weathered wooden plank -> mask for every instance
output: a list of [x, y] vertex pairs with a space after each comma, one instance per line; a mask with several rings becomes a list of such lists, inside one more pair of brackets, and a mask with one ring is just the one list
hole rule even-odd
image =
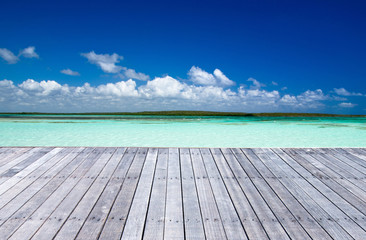
[[216, 166], [214, 158], [218, 161], [226, 161], [221, 153], [220, 149], [200, 149], [205, 168], [207, 173], [208, 177], [216, 202], [221, 218], [225, 231], [227, 239], [247, 239], [247, 237], [242, 224], [230, 197], [227, 191], [226, 187], [218, 170]]
[[[120, 162], [105, 188], [103, 192], [87, 218], [79, 232], [77, 234], [77, 238], [84, 239], [97, 239], [104, 224], [113, 203], [122, 185], [128, 170], [131, 164], [137, 150], [126, 153], [124, 148], [118, 148], [116, 153], [113, 156], [113, 158], [121, 158], [120, 154], [124, 153]], [[72, 227], [74, 224], [78, 224], [80, 217], [75, 216], [70, 216], [67, 221], [62, 227], [55, 238], [56, 239], [66, 239], [75, 236], [75, 231], [78, 228]]]
[[364, 191], [353, 183], [349, 181], [349, 179], [343, 177], [339, 173], [334, 171], [326, 166], [325, 163], [323, 163], [312, 156], [312, 155], [308, 154], [300, 149], [293, 150], [289, 149], [284, 149], [284, 150], [288, 155], [292, 156], [295, 160], [300, 159], [301, 163], [302, 164], [306, 164], [306, 162], [308, 162], [318, 169], [318, 171], [315, 170], [311, 170], [314, 175], [314, 171], [316, 171], [315, 176], [320, 179], [322, 179], [326, 181], [330, 181], [331, 179], [335, 181], [341, 185], [353, 194], [359, 198], [364, 201], [366, 201], [366, 192]]
[[366, 168], [366, 160], [365, 162], [366, 156], [366, 154], [365, 153], [365, 159], [361, 159], [363, 158], [359, 156], [358, 157], [357, 153], [354, 153], [353, 149], [349, 149], [335, 148], [330, 148], [332, 149], [328, 149], [332, 152], [332, 154], [336, 155], [341, 154], [346, 157], [359, 166], [361, 166], [364, 168]]
[[[9, 189], [14, 187], [14, 185], [20, 182], [26, 177], [32, 173], [35, 172], [40, 175], [43, 173], [42, 170], [47, 170], [51, 167], [57, 162], [61, 159], [73, 149], [69, 149], [55, 148], [47, 154], [43, 156], [24, 169], [20, 171], [13, 176], [9, 178], [0, 185], [0, 195], [1, 195]], [[37, 169], [40, 168], [42, 169]]]
[[30, 151], [32, 148], [1, 148], [5, 150], [6, 149], [6, 152], [3, 152], [0, 156], [0, 167], [8, 163], [13, 160], [18, 158], [19, 156], [24, 154], [26, 152]]
[[[53, 239], [56, 234], [63, 225], [68, 225], [63, 227], [68, 228], [68, 236], [64, 239], [74, 239], [82, 226], [105, 187], [109, 181], [121, 158], [125, 149], [121, 147], [117, 153], [115, 148], [108, 148], [106, 151], [96, 164], [100, 164], [102, 170], [96, 178], [92, 175], [85, 178], [76, 185], [73, 190], [63, 201], [59, 206], [52, 214], [49, 218], [50, 220], [45, 222], [37, 231], [33, 237], [36, 239]], [[74, 200], [79, 199], [84, 189], [88, 189], [84, 195], [78, 203]], [[67, 219], [75, 219], [72, 224], [65, 224]], [[77, 204], [77, 206], [73, 209], [71, 208]], [[71, 214], [67, 213], [71, 212]]]
[[[341, 150], [351, 154], [352, 155], [356, 156], [357, 157], [365, 162], [366, 162], [366, 150], [358, 148], [339, 148], [339, 150]], [[358, 163], [362, 164], [364, 167], [364, 163], [360, 162]]]
[[146, 218], [146, 214], [148, 207], [151, 190], [152, 182], [154, 175], [156, 163], [158, 150], [154, 148], [150, 148], [147, 154], [146, 159], [141, 175], [139, 182], [137, 186], [134, 198], [127, 218], [126, 223], [121, 239], [141, 239], [143, 235], [143, 231]]
[[[289, 210], [285, 204], [281, 200], [257, 171], [249, 162], [241, 151], [237, 149], [235, 157], [240, 158], [240, 162], [247, 163], [242, 166], [244, 170], [247, 174], [249, 178], [256, 187], [261, 195], [268, 205], [278, 220], [291, 239], [310, 239], [310, 237], [296, 218]], [[228, 158], [233, 156], [228, 155]]]
[[[301, 224], [309, 235], [314, 239], [331, 239], [327, 232], [321, 227], [309, 213], [296, 199], [280, 182], [269, 170], [257, 157], [256, 155], [252, 154], [247, 157], [240, 149], [231, 149], [234, 153], [241, 165], [260, 192], [267, 184], [271, 188], [286, 206], [293, 215], [296, 220]], [[279, 213], [278, 216], [281, 220], [282, 217]], [[255, 162], [252, 165], [251, 161]]]
[[[47, 172], [40, 178], [33, 183], [14, 199], [11, 203], [6, 206], [5, 213], [7, 216], [3, 218], [2, 222], [6, 221], [2, 226], [1, 227], [1, 237], [6, 238], [12, 234], [21, 224], [28, 219], [31, 215], [56, 189], [75, 171], [80, 171], [80, 168], [76, 170], [86, 159], [87, 156], [92, 152], [92, 148], [86, 148], [79, 155], [79, 152], [71, 153]], [[12, 215], [14, 215], [7, 221], [6, 220]]]
[[181, 182], [180, 167], [179, 150], [176, 148], [169, 148], [168, 170], [168, 174], [166, 200], [165, 220], [164, 239], [184, 239], [184, 227], [182, 195]]
[[193, 169], [197, 190], [199, 202], [200, 204], [202, 217], [204, 225], [205, 234], [207, 239], [227, 239], [223, 225], [221, 219], [214, 197], [208, 178], [199, 149], [190, 149], [191, 156]]
[[[238, 181], [231, 168], [240, 168], [232, 152], [228, 149], [221, 149], [225, 159], [217, 160], [218, 157], [214, 155], [214, 157], [217, 166], [235, 207], [244, 228], [249, 239], [269, 239], [262, 225], [252, 207], [245, 194], [242, 190]], [[242, 178], [239, 175], [238, 178]]]
[[[325, 149], [324, 148], [325, 154], [331, 155], [336, 158], [342, 161], [350, 166], [356, 170], [362, 173], [366, 172], [366, 165], [364, 167], [362, 164], [358, 164], [357, 161], [357, 160], [361, 160], [360, 159], [346, 152], [344, 153], [340, 152], [335, 149], [329, 148]], [[356, 159], [356, 161], [355, 161], [351, 159]], [[364, 163], [366, 164], [366, 162]]]
[[187, 239], [197, 240], [200, 239], [205, 239], [204, 227], [203, 224], [196, 186], [194, 179], [193, 171], [189, 149], [185, 148], [180, 149], [180, 159], [182, 179], [182, 189], [183, 209], [184, 215], [185, 237]]
[[[307, 193], [294, 182], [289, 178], [290, 176], [285, 177], [281, 172], [282, 172], [277, 166], [269, 163], [272, 160], [264, 155], [259, 157], [250, 149], [241, 149], [248, 159], [262, 175], [265, 174], [266, 180], [271, 186], [275, 188], [277, 193], [281, 196], [282, 201], [287, 202], [292, 201], [295, 205], [298, 201], [302, 206], [325, 230], [332, 238], [352, 239], [351, 236], [334, 221], [327, 221], [330, 217], [323, 209], [319, 207]], [[306, 218], [306, 215], [298, 215], [296, 219], [302, 218]], [[286, 190], [282, 189], [286, 187]], [[296, 201], [292, 200], [296, 198]], [[306, 228], [305, 230], [310, 231]], [[312, 219], [307, 219], [310, 221]], [[273, 176], [271, 179], [271, 175]]]
[[[91, 154], [93, 154], [84, 162], [91, 165], [86, 165], [84, 169], [81, 169], [81, 171], [75, 172], [64, 181], [60, 187], [47, 198], [37, 210], [33, 212], [31, 216], [13, 233], [10, 239], [18, 239], [22, 238], [25, 239], [30, 238], [45, 221], [50, 219], [49, 217], [53, 212], [59, 205], [68, 195], [73, 189], [83, 178], [84, 174], [87, 176], [91, 173], [94, 173], [99, 166], [94, 167], [97, 161], [102, 155], [106, 148], [95, 148]], [[75, 199], [75, 201], [79, 202], [79, 199]]]
[[[341, 211], [331, 202], [320, 193], [311, 185], [300, 176], [296, 172], [280, 159], [277, 155], [273, 154], [264, 149], [253, 149], [256, 155], [265, 163], [268, 168], [270, 168], [275, 175], [279, 172], [283, 173], [286, 172], [288, 178], [281, 178], [280, 181], [285, 184], [288, 189], [293, 191], [293, 188], [300, 188], [303, 190], [304, 194], [308, 194], [315, 203], [311, 205], [313, 209], [318, 206], [319, 206], [318, 210], [319, 212], [323, 211], [326, 218], [329, 222], [337, 222], [339, 228], [335, 227], [335, 224], [332, 229], [334, 231], [339, 230], [337, 234], [342, 234], [341, 228], [343, 228], [345, 232], [341, 235], [335, 235], [338, 236], [342, 236], [342, 238], [348, 238], [351, 236], [356, 239], [360, 239], [364, 232], [355, 224]], [[297, 193], [296, 197], [300, 197]], [[309, 212], [311, 208], [307, 208]]]
[[242, 189], [249, 201], [259, 220], [266, 231], [270, 239], [290, 239], [286, 232], [281, 225], [277, 218], [268, 205], [262, 197], [244, 170], [240, 165], [241, 163], [242, 165], [249, 164], [242, 161], [244, 159], [237, 159], [241, 161], [240, 164], [233, 158], [227, 158], [228, 162], [236, 178]]
[[126, 220], [136, 189], [145, 160], [147, 152], [147, 148], [140, 148], [136, 153], [136, 149], [132, 149], [127, 151], [127, 153], [131, 152], [135, 152], [136, 154], [134, 159], [125, 179], [121, 189], [111, 209], [104, 226], [100, 235], [100, 239], [112, 240], [113, 239], [120, 239], [125, 226]]
[[52, 149], [50, 148], [34, 148], [29, 151], [21, 155], [15, 159], [7, 163], [0, 167], [0, 178], [5, 177], [7, 177], [15, 175], [16, 174], [12, 174], [11, 169], [17, 165], [17, 164], [21, 164], [22, 162], [31, 163], [31, 162], [36, 160], [41, 157], [47, 153]]
[[[18, 174], [14, 176], [7, 181], [2, 185], [0, 185], [0, 190], [1, 194], [0, 201], [0, 209], [4, 206], [15, 197], [23, 191], [30, 185], [36, 181], [41, 177], [42, 177], [44, 173], [51, 169], [56, 164], [60, 161], [68, 154], [74, 150], [71, 148], [59, 153], [49, 161], [41, 166], [35, 171], [31, 172], [26, 178], [22, 176], [22, 172], [19, 173], [20, 177], [18, 178]], [[27, 196], [30, 197], [30, 195]]]
[[[366, 216], [343, 198], [339, 194], [336, 188], [336, 192], [335, 192], [321, 181], [315, 177], [312, 176], [307, 170], [297, 163], [297, 162], [287, 155], [283, 153], [284, 154], [276, 154], [284, 161], [302, 177], [308, 181], [308, 182], [331, 202], [334, 204], [343, 212], [360, 226], [364, 229], [366, 229], [366, 221], [361, 219], [366, 217]], [[270, 151], [267, 151], [267, 155], [273, 159], [274, 153]], [[317, 192], [311, 194], [314, 196], [317, 194]]]
[[[338, 178], [334, 178], [325, 174], [325, 173], [321, 172], [313, 165], [307, 159], [312, 158], [309, 156], [304, 156], [301, 154], [291, 155], [291, 153], [285, 153], [289, 151], [286, 149], [283, 150], [279, 149], [273, 149], [273, 151], [286, 161], [287, 157], [291, 157], [290, 162], [291, 160], [295, 161], [304, 168], [311, 174], [311, 177], [315, 177], [321, 181], [331, 189], [342, 197], [351, 204], [358, 209], [363, 213], [366, 213], [366, 193], [361, 195], [364, 199], [359, 198], [358, 196], [352, 193], [352, 189], [356, 188], [353, 184], [345, 180], [340, 182]], [[361, 190], [357, 188], [357, 189], [360, 193]], [[342, 182], [347, 184], [345, 186]]]
[[143, 239], [148, 239], [156, 240], [160, 239], [164, 239], [165, 214], [166, 196], [167, 181], [168, 159], [169, 149], [159, 149], [157, 162], [152, 189], [149, 206], [147, 213]]
[[[350, 176], [349, 177], [352, 179], [365, 179], [366, 175], [366, 174], [359, 170], [354, 168], [341, 159], [342, 156], [339, 153], [338, 158], [332, 155], [333, 154], [326, 154], [322, 152], [327, 150], [324, 149], [323, 148], [321, 153], [318, 149], [311, 149], [311, 150], [313, 154], [312, 155], [317, 158], [320, 156], [322, 157], [321, 160], [324, 161], [324, 159], [327, 160], [327, 166], [330, 162], [333, 165], [335, 165], [347, 172], [347, 176], [344, 177]], [[348, 158], [343, 158], [346, 159]]]
[[[89, 170], [84, 177], [83, 176], [80, 180], [67, 195], [62, 201], [47, 218], [47, 220], [38, 222], [37, 224], [33, 223], [31, 228], [28, 226], [19, 228], [16, 233], [20, 235], [21, 230], [22, 230], [28, 233], [35, 230], [33, 237], [36, 239], [51, 239], [48, 236], [52, 237], [58, 230], [78, 205], [81, 209], [86, 211], [82, 214], [88, 214], [87, 210], [91, 208], [89, 204], [91, 204], [93, 200], [99, 196], [97, 194], [98, 186], [94, 184], [100, 175], [106, 168], [112, 155], [115, 151], [115, 148], [105, 148], [102, 152], [93, 166]], [[38, 231], [42, 231], [40, 235], [36, 235]], [[82, 200], [89, 198], [90, 202]], [[82, 223], [85, 219], [81, 218], [80, 220]], [[75, 224], [73, 227], [77, 228], [79, 226]], [[76, 210], [78, 214], [81, 210]], [[112, 169], [106, 169], [110, 171], [114, 169]], [[96, 186], [96, 187], [92, 189], [92, 186]], [[97, 193], [94, 196], [93, 193]]]

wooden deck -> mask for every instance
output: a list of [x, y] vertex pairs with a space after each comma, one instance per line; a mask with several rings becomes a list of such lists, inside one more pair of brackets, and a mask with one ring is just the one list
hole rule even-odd
[[25, 148], [13, 148], [1, 147], [0, 152], [0, 239], [155, 239], [325, 239], [366, 239], [366, 149], [267, 149], [249, 149], [121, 148], [55, 148], [47, 147]]

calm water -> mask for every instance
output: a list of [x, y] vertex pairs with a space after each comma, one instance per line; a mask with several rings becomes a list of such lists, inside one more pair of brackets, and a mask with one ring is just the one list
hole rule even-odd
[[28, 117], [0, 115], [0, 146], [133, 146], [166, 147], [366, 147], [366, 118], [305, 118], [301, 117], [283, 118], [265, 117], [261, 118], [251, 117], [166, 117], [156, 116], [152, 117], [140, 116], [81, 116], [75, 115], [61, 116], [50, 116], [32, 115]]

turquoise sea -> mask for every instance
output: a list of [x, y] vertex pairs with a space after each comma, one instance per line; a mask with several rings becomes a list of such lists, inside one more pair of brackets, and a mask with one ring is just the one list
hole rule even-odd
[[178, 117], [157, 116], [83, 115], [0, 115], [0, 146], [127, 146], [150, 147], [366, 147], [366, 118], [302, 117]]

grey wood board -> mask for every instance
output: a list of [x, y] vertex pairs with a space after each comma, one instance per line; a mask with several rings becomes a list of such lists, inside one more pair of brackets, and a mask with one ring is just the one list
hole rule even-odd
[[245, 171], [244, 171], [243, 167], [249, 163], [243, 161], [243, 158], [238, 158], [240, 162], [236, 161], [231, 161], [231, 168], [235, 175], [242, 189], [246, 195], [249, 201], [252, 206], [270, 239], [289, 239], [289, 237], [274, 213], [263, 198], [260, 193], [256, 187], [250, 179]]
[[[2, 153], [0, 156], [0, 167], [10, 162], [15, 159], [21, 155], [22, 155], [28, 151], [29, 151], [33, 148], [7, 148], [9, 149], [5, 152], [7, 153]], [[4, 149], [6, 149], [5, 147]]]
[[266, 149], [252, 149], [266, 165], [273, 170], [274, 173], [281, 172], [285, 172], [291, 176], [291, 180], [287, 178], [281, 178], [282, 182], [286, 182], [291, 181], [292, 186], [296, 186], [302, 189], [304, 193], [308, 194], [315, 203], [312, 207], [319, 206], [319, 210], [323, 210], [326, 214], [329, 221], [335, 221], [339, 224], [338, 226], [343, 228], [349, 235], [356, 239], [361, 239], [364, 232], [360, 227], [355, 224], [353, 224], [351, 219], [350, 219], [339, 209], [305, 180], [299, 176], [296, 172], [285, 163], [276, 155], [272, 154]]
[[348, 179], [343, 177], [337, 172], [331, 169], [324, 163], [315, 158], [311, 155], [308, 154], [300, 149], [292, 150], [287, 150], [286, 148], [285, 152], [290, 155], [296, 160], [300, 158], [304, 159], [306, 160], [301, 162], [297, 161], [302, 164], [308, 162], [319, 170], [319, 171], [316, 172], [316, 177], [322, 179], [331, 179], [335, 181], [362, 200], [365, 201], [366, 199], [366, 192], [360, 188], [353, 182], [352, 182]]
[[201, 213], [200, 206], [198, 199], [197, 188], [195, 183], [192, 165], [190, 153], [189, 149], [183, 147], [180, 151], [180, 157], [182, 184], [182, 195], [183, 205], [185, 233], [185, 239], [205, 239], [204, 227]]
[[[353, 155], [352, 155], [347, 152], [341, 152], [336, 149], [328, 148], [324, 150], [326, 150], [326, 154], [330, 154], [333, 156], [349, 165], [358, 171], [362, 173], [364, 173], [366, 172], [366, 162]], [[360, 161], [365, 164], [359, 164]]]
[[64, 149], [58, 148], [53, 149], [50, 153], [45, 155], [23, 170], [19, 172], [13, 176], [9, 178], [4, 182], [0, 185], [0, 196], [15, 185], [19, 183], [23, 181], [22, 180], [27, 177], [38, 177], [35, 174], [39, 176], [41, 175], [59, 161], [70, 152], [74, 149], [70, 148]]
[[225, 185], [223, 181], [220, 173], [216, 166], [215, 162], [221, 161], [225, 161], [220, 149], [200, 149], [203, 161], [208, 177], [216, 202], [223, 224], [227, 238], [228, 239], [247, 239], [247, 237], [242, 224], [236, 210], [228, 193]]
[[[72, 223], [74, 224], [67, 226], [69, 234], [66, 238], [71, 239], [75, 238], [83, 224], [108, 182], [116, 167], [120, 160], [120, 156], [115, 157], [116, 148], [108, 148], [98, 160], [96, 164], [93, 167], [102, 169], [100, 173], [94, 173], [96, 177], [92, 176], [88, 176], [80, 181], [52, 214], [49, 218], [50, 220], [45, 222], [37, 231], [33, 237], [36, 239], [53, 239], [56, 234], [62, 226], [66, 223], [68, 219], [78, 219]], [[83, 191], [86, 193], [81, 197]], [[76, 199], [80, 199], [79, 203]]]
[[0, 178], [12, 176], [12, 171], [11, 169], [15, 167], [17, 165], [22, 163], [23, 162], [29, 162], [37, 160], [39, 158], [47, 153], [50, 149], [51, 148], [34, 148], [19, 156], [13, 160], [7, 163], [0, 167]]
[[269, 238], [265, 231], [263, 226], [244, 192], [243, 192], [239, 183], [238, 184], [238, 179], [243, 178], [237, 173], [241, 171], [235, 171], [235, 174], [230, 168], [241, 168], [240, 164], [237, 161], [236, 157], [230, 149], [222, 149], [226, 161], [216, 161], [216, 164], [221, 174], [223, 180], [230, 195], [247, 235], [249, 239], [269, 239]]
[[[249, 175], [250, 174], [256, 177], [252, 177], [253, 181], [256, 181], [256, 179], [262, 179], [274, 190], [277, 195], [286, 206], [309, 234], [313, 239], [330, 239], [330, 237], [322, 227], [316, 221], [313, 217], [298, 201], [281, 183], [258, 158], [256, 155], [250, 155], [250, 158], [248, 158], [238, 149], [233, 149], [235, 155], [240, 156], [244, 155], [246, 160], [247, 164], [242, 164], [243, 167]], [[259, 183], [256, 187], [260, 188]], [[244, 157], [238, 157], [239, 160]], [[251, 160], [253, 162], [251, 165]]]
[[196, 184], [199, 202], [200, 204], [205, 233], [207, 239], [227, 239], [223, 225], [221, 219], [211, 187], [208, 178], [199, 149], [190, 149], [191, 156], [194, 176]]
[[[19, 198], [14, 200], [15, 205], [11, 205], [8, 211], [12, 210], [10, 216], [15, 212], [16, 212], [2, 227], [1, 225], [3, 237], [8, 236], [20, 226], [23, 222], [28, 220], [29, 216], [44, 203], [52, 193], [54, 193], [59, 187], [70, 175], [76, 171], [80, 170], [79, 166], [85, 161], [87, 156], [92, 152], [92, 148], [86, 148], [82, 153], [74, 155], [70, 155], [60, 163], [51, 170], [44, 174], [45, 176], [39, 179], [31, 185], [19, 195]], [[21, 200], [23, 202], [16, 202]]]
[[[93, 167], [94, 165], [101, 156], [105, 150], [105, 148], [95, 148], [93, 151], [83, 163], [81, 169], [79, 165], [80, 171], [74, 172], [60, 185], [58, 189], [51, 194], [42, 204], [36, 211], [34, 211], [27, 221], [22, 224], [13, 234], [9, 239], [15, 239], [24, 238], [26, 239], [31, 237], [45, 221], [50, 221], [49, 217], [53, 212], [63, 201], [78, 183], [82, 180], [84, 175], [88, 174], [91, 170], [93, 172], [95, 171]], [[79, 201], [76, 198], [75, 201]]]
[[[63, 154], [58, 154], [57, 158], [55, 158], [51, 161], [50, 161], [38, 168], [38, 170], [31, 173], [26, 178], [18, 179], [14, 179], [14, 182], [18, 182], [13, 185], [13, 182], [6, 182], [9, 184], [4, 184], [0, 186], [0, 192], [2, 192], [0, 199], [0, 209], [4, 206], [19, 194], [26, 190], [32, 184], [40, 179], [45, 177], [45, 174], [58, 167], [58, 163], [64, 159], [65, 155]], [[28, 191], [29, 194], [25, 197], [23, 197], [23, 200], [32, 196]], [[76, 149], [72, 154], [77, 154], [80, 152]], [[12, 179], [12, 178], [8, 180], [10, 181]]]
[[121, 239], [141, 239], [143, 235], [144, 226], [146, 218], [146, 214], [148, 207], [150, 196], [153, 179], [155, 171], [158, 150], [155, 148], [149, 148], [147, 154], [146, 159], [136, 190], [135, 195], [132, 202], [131, 208], [127, 217], [126, 223]]
[[[350, 218], [354, 221], [365, 230], [366, 228], [366, 222], [362, 219], [366, 217], [364, 214], [340, 196], [338, 190], [334, 191], [321, 181], [315, 177], [312, 177], [310, 173], [289, 156], [283, 153], [279, 152], [278, 156], [284, 161], [302, 177], [316, 189], [318, 190], [311, 193], [312, 196], [319, 196], [320, 199], [320, 193], [336, 206]], [[274, 159], [274, 153], [270, 151], [267, 151], [267, 155]], [[277, 153], [279, 151], [274, 151]]]
[[125, 226], [127, 216], [129, 212], [136, 189], [141, 173], [142, 169], [144, 165], [147, 153], [147, 149], [141, 147], [136, 153], [136, 149], [132, 149], [127, 151], [128, 155], [131, 151], [135, 156], [131, 166], [123, 183], [122, 187], [117, 196], [109, 213], [99, 238], [102, 239], [112, 240], [113, 239], [120, 239]]
[[[290, 238], [299, 239], [310, 239], [310, 237], [296, 218], [276, 194], [270, 187], [263, 178], [259, 177], [253, 177], [249, 178], [256, 187], [261, 195], [277, 218], [289, 236]], [[251, 175], [258, 175], [254, 172], [257, 172], [255, 168], [250, 164], [245, 164], [243, 167], [245, 172], [251, 172]], [[237, 154], [243, 159], [244, 158], [243, 154]], [[227, 158], [231, 157], [229, 155]], [[245, 162], [249, 162], [248, 160]]]
[[308, 178], [315, 177], [321, 181], [331, 189], [338, 194], [355, 207], [365, 214], [366, 212], [366, 194], [353, 194], [354, 189], [356, 189], [356, 192], [362, 192], [362, 190], [357, 188], [352, 184], [348, 181], [341, 179], [329, 177], [328, 175], [323, 174], [319, 174], [319, 170], [307, 160], [311, 158], [310, 156], [305, 157], [298, 153], [295, 157], [285, 153], [288, 150], [272, 149], [285, 160], [289, 157], [294, 161], [295, 161], [304, 168], [312, 175], [307, 177]]
[[271, 171], [275, 179], [279, 181], [291, 194], [312, 216], [327, 232], [332, 238], [353, 239], [339, 224], [334, 221], [327, 221], [327, 219], [331, 219], [330, 215], [321, 208], [302, 188], [283, 174], [278, 173], [283, 171], [274, 164], [270, 162], [272, 160], [265, 156], [258, 156], [250, 149], [242, 149], [242, 150], [254, 166], [261, 172]]
[[180, 167], [179, 150], [176, 148], [169, 148], [168, 170], [167, 188], [166, 197], [165, 221], [164, 236], [165, 239], [184, 239], [184, 233], [183, 206], [182, 197], [181, 180]]
[[[118, 158], [119, 158], [120, 154], [124, 153], [120, 162], [115, 171], [111, 177], [104, 190], [100, 197], [91, 211], [87, 219], [78, 233], [76, 238], [85, 239], [97, 239], [103, 226], [105, 222], [112, 205], [123, 183], [128, 170], [132, 162], [134, 155], [136, 151], [132, 151], [128, 154], [125, 153], [123, 148], [118, 148], [117, 152], [112, 156]], [[69, 217], [68, 221], [65, 223], [58, 233], [55, 239], [64, 239], [71, 235], [70, 232], [73, 229], [68, 226], [75, 224], [73, 223], [79, 220], [73, 217]]]
[[147, 213], [146, 221], [145, 225], [143, 238], [146, 239], [158, 240], [159, 239], [164, 239], [165, 214], [166, 198], [167, 184], [168, 158], [169, 150], [165, 148], [158, 150], [158, 156], [151, 194], [150, 201]]

